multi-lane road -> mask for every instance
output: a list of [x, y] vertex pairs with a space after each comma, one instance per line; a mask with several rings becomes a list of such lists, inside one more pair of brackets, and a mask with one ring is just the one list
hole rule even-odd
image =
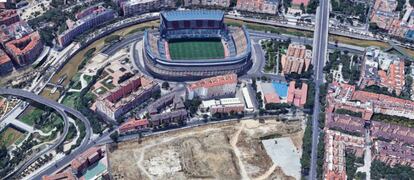
[[313, 52], [313, 62], [315, 69], [314, 75], [315, 89], [315, 97], [313, 113], [312, 120], [312, 136], [311, 159], [310, 170], [309, 175], [309, 179], [317, 179], [317, 149], [319, 136], [319, 132], [318, 121], [320, 110], [319, 96], [320, 90], [319, 86], [323, 83], [323, 68], [327, 54], [328, 39], [329, 17], [329, 0], [320, 0], [319, 6], [317, 10], [316, 24], [314, 33]]

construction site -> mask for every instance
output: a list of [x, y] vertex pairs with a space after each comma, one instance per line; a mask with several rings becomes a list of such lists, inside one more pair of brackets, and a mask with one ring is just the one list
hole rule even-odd
[[[304, 125], [302, 120], [286, 122], [277, 121], [273, 119], [259, 121], [255, 120], [233, 121], [207, 125], [150, 136], [139, 139], [108, 145], [109, 170], [115, 179], [253, 179], [257, 180], [264, 179], [297, 179], [297, 175], [287, 174], [283, 171], [297, 172], [300, 175], [300, 168], [284, 167], [284, 163], [274, 163], [278, 161], [272, 158], [272, 154], [277, 154], [277, 151], [283, 152], [285, 151], [296, 152], [291, 159], [300, 160]], [[273, 144], [277, 144], [277, 138], [283, 138], [288, 139], [293, 149], [280, 149], [274, 148], [270, 149], [261, 142], [271, 140]]]

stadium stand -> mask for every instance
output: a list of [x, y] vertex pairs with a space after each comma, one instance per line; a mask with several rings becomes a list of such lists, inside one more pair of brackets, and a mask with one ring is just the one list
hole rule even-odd
[[[224, 12], [215, 10], [185, 10], [181, 11], [175, 11], [161, 12], [160, 17], [161, 21], [159, 31], [153, 30], [146, 30], [144, 36], [144, 60], [147, 70], [157, 78], [180, 81], [189, 80], [196, 80], [208, 77], [231, 73], [241, 74], [247, 71], [250, 67], [252, 63], [250, 59], [251, 55], [251, 45], [248, 33], [245, 27], [227, 27], [224, 23]], [[181, 56], [172, 56], [177, 52], [170, 48], [172, 47], [171, 43], [182, 42], [198, 42], [196, 41], [211, 43], [216, 48], [211, 48], [213, 56], [190, 56], [186, 53], [185, 59], [180, 59]], [[197, 45], [194, 45], [195, 49], [190, 51], [190, 55], [194, 55], [194, 52], [202, 52], [209, 51], [209, 48], [205, 49], [198, 49]]]

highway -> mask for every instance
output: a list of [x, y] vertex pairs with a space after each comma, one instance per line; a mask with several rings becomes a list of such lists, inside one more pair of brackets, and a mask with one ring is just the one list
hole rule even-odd
[[327, 54], [328, 39], [329, 21], [329, 0], [320, 0], [319, 6], [317, 10], [316, 24], [314, 33], [313, 52], [313, 62], [315, 69], [314, 75], [315, 87], [315, 97], [313, 113], [312, 118], [312, 137], [311, 158], [309, 174], [309, 179], [317, 179], [317, 154], [319, 134], [318, 120], [320, 111], [319, 95], [320, 91], [320, 85], [323, 84], [323, 68]]
[[21, 174], [24, 170], [37, 160], [38, 158], [42, 156], [47, 152], [55, 148], [64, 141], [69, 128], [68, 117], [66, 113], [68, 113], [72, 115], [83, 122], [85, 126], [86, 131], [85, 136], [80, 145], [71, 155], [65, 157], [64, 159], [72, 155], [76, 155], [86, 150], [91, 137], [92, 131], [89, 120], [79, 112], [71, 108], [65, 106], [56, 102], [35, 94], [31, 92], [19, 89], [0, 88], [0, 95], [10, 95], [22, 98], [31, 100], [41, 104], [52, 108], [60, 114], [64, 120], [64, 129], [61, 137], [57, 141], [56, 143], [40, 152], [36, 155], [32, 157], [24, 163], [18, 168], [7, 176], [2, 179], [7, 179], [12, 176]]
[[132, 34], [125, 37], [121, 40], [117, 42], [112, 44], [105, 48], [102, 52], [103, 53], [109, 56], [113, 55], [121, 49], [126, 46], [134, 42], [141, 40], [143, 36], [143, 32], [138, 32], [133, 34]]
[[[226, 14], [226, 18], [241, 20], [247, 22], [257, 23], [261, 24], [274, 26], [294, 29], [308, 31], [314, 31], [314, 27], [313, 29], [312, 26], [302, 26], [285, 23], [281, 23], [277, 21], [271, 20], [264, 20], [251, 18], [245, 17], [238, 17], [227, 15]], [[335, 29], [331, 29], [333, 30], [328, 33], [335, 35], [347, 37], [355, 39], [368, 40], [378, 40], [376, 38], [364, 35], [348, 32], [343, 31], [339, 31]], [[315, 27], [318, 26], [318, 22], [315, 22]]]

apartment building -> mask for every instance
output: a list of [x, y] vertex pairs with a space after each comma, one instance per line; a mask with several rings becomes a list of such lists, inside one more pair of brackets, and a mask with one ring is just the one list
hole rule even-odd
[[292, 0], [292, 2], [291, 2], [293, 6], [300, 6], [302, 4], [306, 7], [309, 3], [310, 0]]
[[36, 31], [21, 38], [12, 40], [6, 43], [5, 46], [7, 51], [11, 56], [13, 61], [20, 66], [22, 66], [30, 64], [34, 62], [38, 56], [42, 53], [44, 45], [43, 44], [40, 38], [40, 34]]
[[15, 9], [5, 9], [7, 10], [2, 10], [0, 13], [0, 25], [4, 25], [8, 26], [15, 23], [20, 21], [20, 18]]
[[79, 175], [83, 173], [89, 166], [100, 160], [103, 156], [103, 152], [102, 148], [98, 147], [92, 147], [78, 156], [73, 160], [70, 163], [72, 171], [75, 175]]
[[171, 124], [178, 124], [182, 123], [186, 121], [188, 117], [188, 114], [185, 108], [184, 103], [182, 98], [176, 94], [172, 93], [162, 97], [147, 107], [150, 117], [149, 122], [152, 128], [157, 128], [161, 126], [165, 126]]
[[225, 7], [229, 7], [230, 5], [230, 0], [184, 0], [184, 6], [188, 7], [193, 6], [212, 6]]
[[289, 46], [286, 54], [281, 56], [282, 72], [283, 74], [287, 74], [294, 73], [300, 74], [305, 71], [307, 71], [311, 62], [312, 56], [312, 51], [307, 49], [305, 45], [293, 43], [289, 45]]
[[391, 28], [394, 21], [399, 19], [399, 13], [395, 11], [397, 7], [398, 3], [397, 0], [376, 0], [373, 7], [371, 11], [370, 20], [371, 23], [376, 23], [378, 27], [383, 29], [388, 30]]
[[9, 57], [4, 51], [0, 49], [0, 76], [3, 75], [7, 74], [13, 71], [13, 65], [10, 58]]
[[385, 139], [393, 141], [403, 142], [409, 144], [414, 144], [414, 128], [411, 128], [393, 124], [391, 124], [377, 121], [376, 122], [374, 118], [371, 124], [371, 134], [372, 138], [378, 138]]
[[364, 138], [360, 137], [353, 136], [336, 131], [330, 130], [325, 130], [325, 151], [324, 166], [323, 164], [324, 170], [323, 175], [324, 179], [330, 179], [328, 180], [337, 179], [347, 179], [346, 172], [346, 165], [345, 152], [346, 150], [354, 152], [357, 157], [362, 157], [363, 155], [364, 147], [365, 143]]
[[391, 166], [399, 165], [403, 165], [408, 166], [412, 168], [414, 168], [414, 148], [403, 143], [394, 142], [376, 141], [375, 142], [373, 146], [373, 150], [374, 149], [373, 159], [381, 161]]
[[160, 113], [161, 111], [167, 108], [174, 109], [181, 109], [185, 108], [183, 100], [181, 97], [174, 93], [170, 93], [172, 94], [165, 95], [160, 98], [156, 101], [150, 104], [147, 109], [149, 114], [151, 115]]
[[137, 15], [162, 9], [175, 7], [175, 1], [173, 0], [118, 0], [118, 4], [122, 10], [124, 16], [130, 16]]
[[226, 113], [235, 112], [233, 113], [243, 112], [245, 108], [245, 106], [243, 102], [238, 98], [225, 98], [217, 100], [212, 100], [202, 101], [202, 104], [201, 109], [205, 110], [210, 112], [210, 114], [221, 113]]
[[365, 126], [365, 120], [361, 118], [351, 116], [342, 114], [337, 114], [329, 112], [327, 112], [326, 115], [326, 127], [330, 128], [331, 129], [338, 129], [343, 130], [347, 132], [354, 133], [356, 133], [360, 135], [364, 135], [365, 131], [364, 124]]
[[78, 36], [89, 30], [94, 28], [98, 26], [115, 18], [115, 11], [111, 9], [107, 9], [104, 7], [100, 5], [96, 6], [94, 6], [86, 9], [76, 14], [77, 20], [76, 22], [68, 21], [66, 22], [68, 27], [68, 29], [59, 35], [58, 34], [57, 40], [58, 44], [62, 47], [66, 47], [68, 45]]
[[160, 91], [159, 85], [155, 82], [144, 77], [145, 76], [135, 75], [128, 80], [122, 83], [117, 87], [107, 92], [102, 96], [97, 98], [99, 99], [96, 102], [96, 111], [100, 114], [110, 119], [115, 120], [138, 105], [149, 99], [153, 93], [156, 93]]
[[292, 104], [298, 107], [302, 107], [303, 108], [307, 100], [307, 96], [308, 86], [307, 84], [303, 82], [301, 88], [295, 88], [296, 84], [296, 82], [295, 81], [291, 81], [289, 84], [287, 100], [287, 103]]
[[383, 52], [379, 48], [375, 47], [370, 47], [366, 49], [364, 60], [362, 64], [361, 71], [361, 79], [359, 85], [362, 89], [368, 86], [375, 85], [388, 88], [389, 92], [395, 91], [396, 95], [400, 95], [405, 83], [404, 60], [400, 59], [398, 56]]
[[146, 119], [142, 119], [130, 118], [124, 123], [120, 126], [118, 132], [121, 134], [134, 133], [132, 132], [141, 131], [147, 129], [149, 126], [149, 121]]
[[273, 14], [277, 14], [280, 1], [278, 0], [237, 0], [236, 9], [244, 11], [254, 12], [258, 13]]
[[12, 40], [19, 39], [29, 34], [33, 33], [33, 29], [29, 26], [27, 22], [23, 21], [19, 21], [9, 25], [1, 25], [0, 28], [0, 42], [4, 47], [6, 43]]
[[226, 97], [231, 97], [235, 95], [237, 82], [238, 82], [236, 74], [226, 74], [228, 75], [223, 75], [204, 79], [191, 83], [187, 86], [187, 95], [188, 99], [192, 99], [195, 97], [199, 97], [202, 99], [208, 99]]
[[[365, 91], [355, 90], [355, 86], [345, 84], [337, 83], [333, 83], [329, 85], [328, 93], [327, 97], [330, 103], [338, 104], [342, 104], [347, 103], [347, 105], [355, 104], [354, 108], [363, 108], [370, 107], [373, 113], [379, 113], [396, 116], [404, 117], [414, 119], [414, 102], [409, 100], [403, 99], [398, 98], [385, 95], [368, 92]], [[366, 117], [371, 117], [368, 113]], [[369, 118], [364, 117], [367, 121]], [[365, 110], [361, 110], [362, 112]], [[353, 102], [355, 103], [348, 103]]]
[[154, 114], [150, 116], [150, 124], [155, 128], [162, 126], [167, 126], [170, 124], [179, 124], [185, 122], [188, 118], [188, 114], [186, 110], [184, 109], [179, 109], [175, 110], [167, 112], [162, 112], [158, 114]]

